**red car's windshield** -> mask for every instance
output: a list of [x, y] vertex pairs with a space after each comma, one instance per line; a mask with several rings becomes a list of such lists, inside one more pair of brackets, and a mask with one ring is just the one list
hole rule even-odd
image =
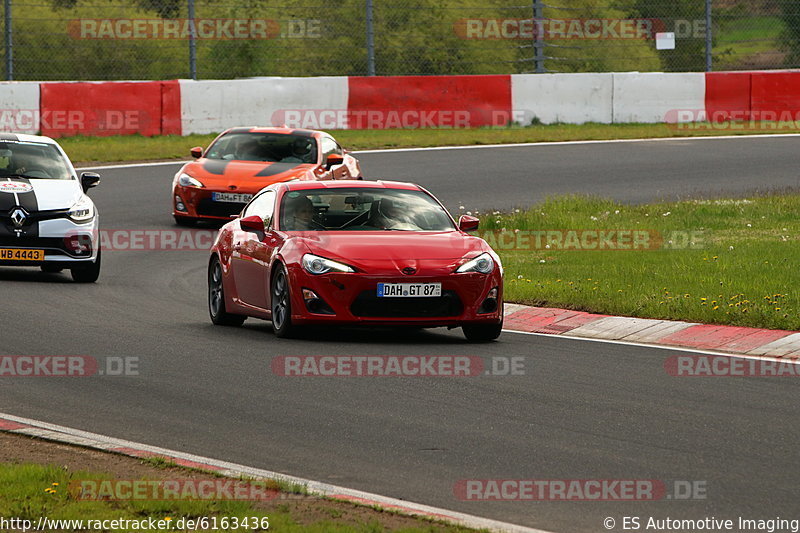
[[404, 231], [454, 231], [455, 226], [445, 210], [429, 195], [421, 191], [398, 189], [360, 188], [335, 188], [331, 189], [313, 189], [287, 192], [282, 198], [280, 212], [280, 229], [288, 231], [322, 231], [337, 230], [360, 231], [395, 230]]
[[249, 161], [280, 162], [300, 164], [317, 162], [317, 148], [316, 139], [308, 136], [274, 133], [248, 132], [240, 132], [227, 134], [220, 138], [209, 147], [205, 157], [211, 159]]

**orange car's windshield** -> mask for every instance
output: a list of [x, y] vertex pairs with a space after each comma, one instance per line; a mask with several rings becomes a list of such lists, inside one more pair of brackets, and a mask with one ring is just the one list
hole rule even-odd
[[252, 132], [238, 132], [224, 135], [209, 147], [205, 157], [210, 159], [248, 161], [277, 162], [300, 164], [317, 162], [317, 147], [316, 140], [309, 136], [274, 133]]

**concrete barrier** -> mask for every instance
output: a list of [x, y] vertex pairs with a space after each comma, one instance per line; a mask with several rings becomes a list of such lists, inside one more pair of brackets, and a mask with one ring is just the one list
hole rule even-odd
[[41, 124], [40, 101], [40, 90], [38, 82], [0, 82], [0, 132], [12, 132], [34, 134], [40, 130]]
[[654, 123], [665, 122], [667, 115], [678, 110], [703, 110], [705, 106], [705, 90], [706, 85], [704, 73], [631, 73], [613, 73], [613, 123]]
[[577, 73], [575, 74], [524, 74], [511, 76], [512, 109], [515, 116], [514, 121], [527, 126], [535, 118], [545, 124], [558, 123], [583, 123], [588, 122], [611, 123], [613, 118], [613, 73]]
[[[346, 114], [348, 107], [348, 77], [317, 77], [313, 78], [265, 78], [242, 80], [218, 80], [202, 81], [180, 80], [182, 134], [218, 132], [233, 126], [280, 126], [286, 118], [318, 116], [318, 111], [330, 111], [340, 114]], [[310, 127], [314, 125], [297, 126], [292, 127]], [[332, 129], [326, 124], [326, 129]]]

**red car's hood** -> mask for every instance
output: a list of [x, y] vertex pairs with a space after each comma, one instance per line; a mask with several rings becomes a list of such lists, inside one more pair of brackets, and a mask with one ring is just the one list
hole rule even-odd
[[208, 159], [203, 158], [185, 165], [182, 171], [201, 181], [209, 190], [234, 191], [253, 194], [271, 184], [296, 179], [314, 179], [313, 171], [318, 165], [310, 164], [251, 161], [231, 161]]
[[361, 232], [349, 231], [327, 231], [323, 232], [305, 232], [297, 234], [296, 239], [301, 240], [311, 253], [367, 269], [371, 267], [395, 267], [401, 269], [407, 266], [415, 266], [416, 262], [429, 266], [453, 266], [466, 256], [474, 256], [489, 249], [487, 244], [477, 237], [467, 236], [455, 231], [445, 232], [368, 231]]

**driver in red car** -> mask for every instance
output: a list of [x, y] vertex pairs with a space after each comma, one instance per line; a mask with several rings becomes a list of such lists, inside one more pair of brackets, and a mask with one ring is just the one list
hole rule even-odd
[[313, 220], [313, 217], [315, 212], [312, 201], [306, 196], [300, 196], [296, 198], [291, 198], [287, 204], [287, 209], [286, 220], [289, 224], [289, 229], [296, 231], [302, 231], [320, 229], [320, 225]]

